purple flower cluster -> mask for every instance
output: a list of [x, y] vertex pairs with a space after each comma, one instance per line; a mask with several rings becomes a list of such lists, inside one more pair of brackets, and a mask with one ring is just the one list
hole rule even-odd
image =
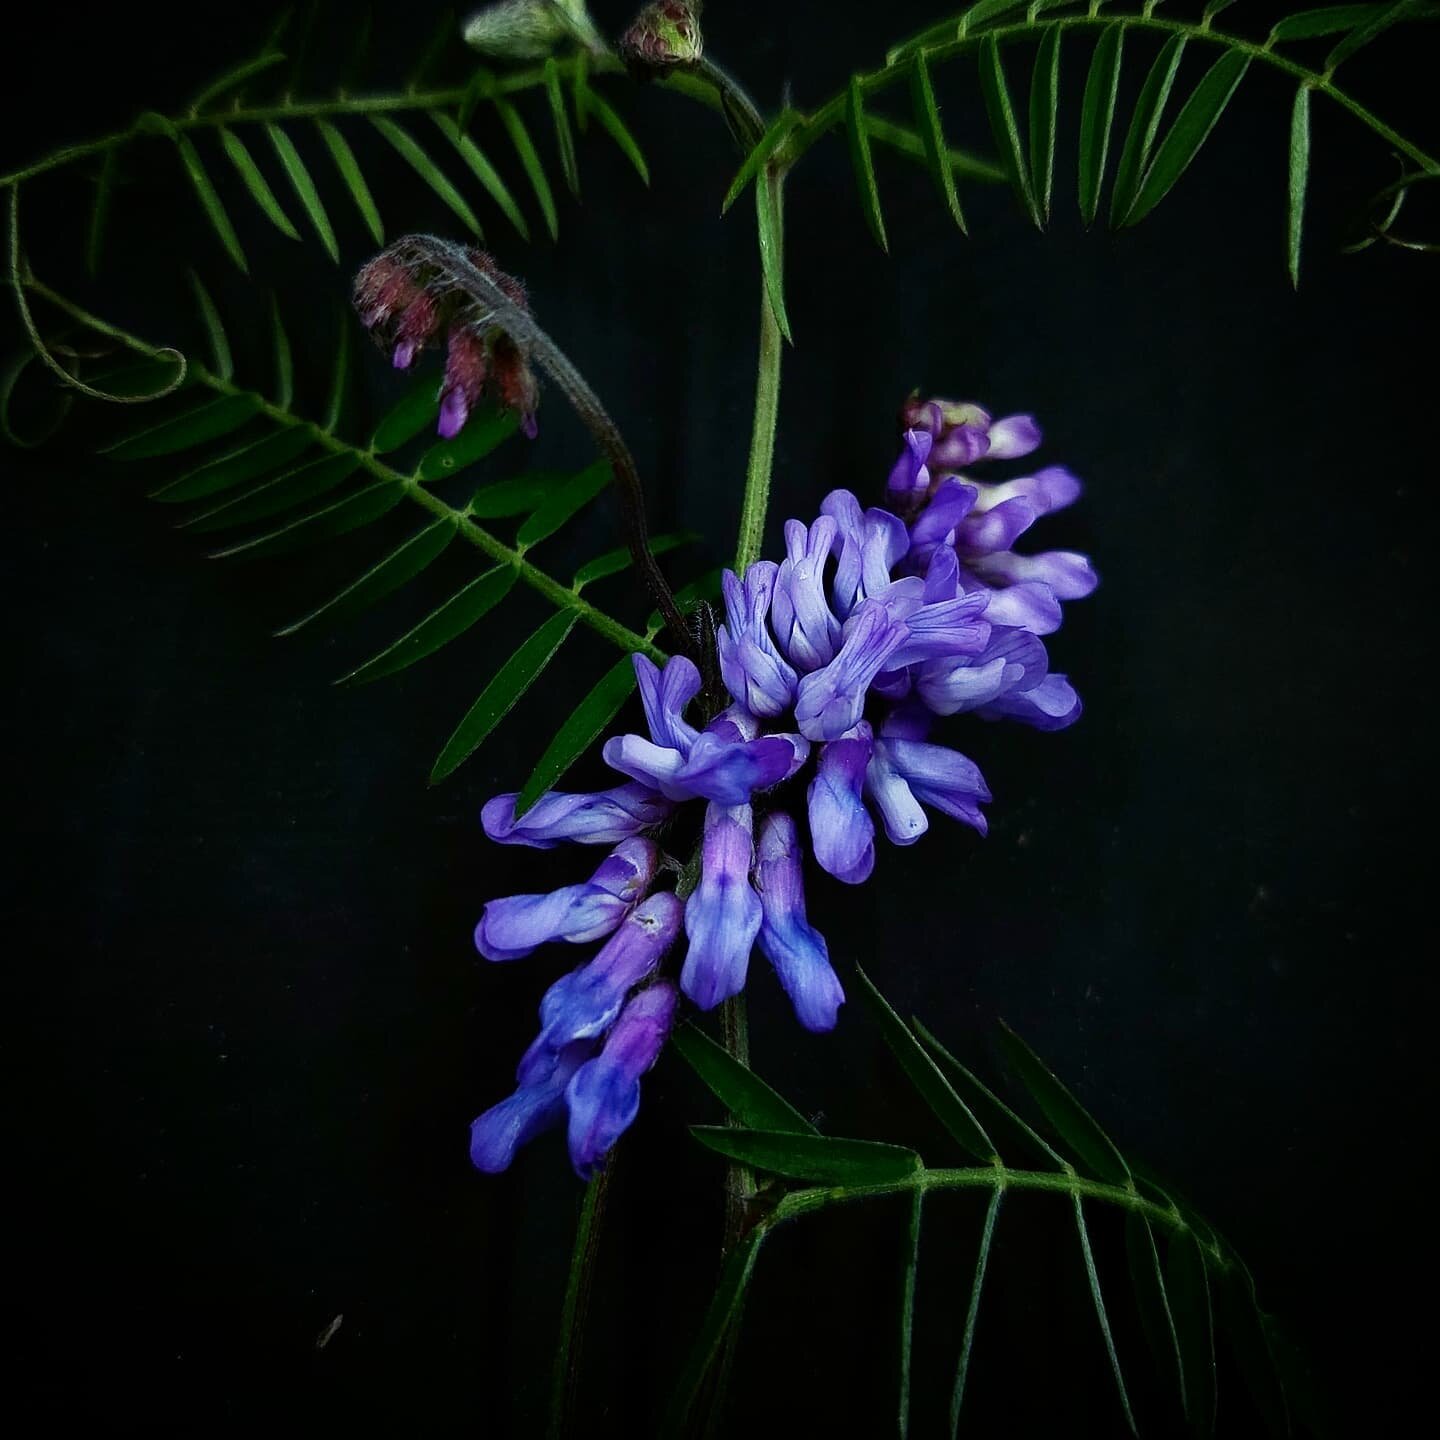
[[[551, 986], [540, 1005], [541, 1032], [519, 1065], [517, 1091], [474, 1122], [471, 1157], [482, 1170], [504, 1169], [521, 1141], [568, 1116], [571, 1161], [587, 1177], [636, 1115], [639, 1076], [655, 1061], [676, 1013], [676, 985], [655, 975], [683, 925], [686, 946], [677, 986], [696, 1007], [707, 1011], [744, 989], [752, 949], [758, 944], [807, 1030], [833, 1029], [844, 994], [823, 938], [806, 917], [799, 827], [774, 792], [805, 770], [809, 843], [819, 867], [844, 883], [861, 884], [875, 868], [876, 817], [894, 845], [914, 844], [936, 810], [985, 833], [989, 790], [973, 760], [928, 738], [935, 718], [965, 712], [1056, 731], [1079, 718], [1081, 704], [1065, 675], [1051, 674], [1043, 637], [1059, 628], [1062, 602], [1089, 594], [1097, 582], [1087, 557], [1069, 551], [1017, 554], [1011, 547], [1036, 519], [1075, 500], [1080, 483], [1060, 466], [990, 483], [970, 478], [968, 466], [1023, 457], [1039, 447], [1040, 431], [1029, 415], [993, 419], [974, 405], [912, 401], [904, 411], [904, 448], [889, 477], [886, 508], [864, 509], [850, 491], [832, 491], [809, 526], [793, 519], [785, 525], [786, 557], [723, 576], [725, 622], [716, 635], [720, 673], [732, 704], [701, 726], [685, 717], [703, 682], [691, 660], [633, 658], [649, 735], [623, 734], [606, 741], [603, 758], [627, 783], [595, 794], [549, 793], [518, 818], [513, 794], [497, 796], [482, 810], [483, 829], [497, 842], [547, 848], [566, 841], [615, 846], [588, 883], [490, 902], [476, 929], [476, 947], [491, 961], [518, 959], [545, 942], [608, 939], [595, 958]], [[651, 833], [687, 802], [704, 802], [698, 874], [686, 897], [650, 889], [661, 861]]]

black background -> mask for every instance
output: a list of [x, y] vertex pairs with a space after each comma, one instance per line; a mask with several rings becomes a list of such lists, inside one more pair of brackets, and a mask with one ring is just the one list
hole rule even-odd
[[[1088, 702], [1083, 722], [1061, 735], [956, 723], [995, 792], [989, 840], [943, 823], [854, 892], [817, 879], [810, 903], [832, 946], [985, 1072], [996, 1017], [1014, 1023], [1130, 1151], [1176, 1182], [1250, 1260], [1264, 1298], [1315, 1357], [1340, 1434], [1389, 1429], [1429, 1355], [1398, 1297], [1425, 1296], [1431, 1256], [1419, 1179], [1433, 1125], [1428, 837], [1433, 773], [1424, 643], [1430, 599], [1435, 261], [1395, 250], [1337, 253], [1359, 201], [1395, 173], [1384, 147], [1318, 99], [1307, 274], [1293, 295], [1282, 262], [1288, 87], [1254, 70], [1190, 174], [1138, 232], [1085, 234], [1075, 215], [1071, 150], [1084, 66], [1068, 45], [1054, 233], [1036, 236], [1007, 195], [971, 189], [972, 239], [950, 230], [921, 168], [880, 156], [892, 255], [869, 243], [838, 136], [814, 150], [789, 186], [790, 313], [771, 535], [837, 484], [876, 496], [894, 448], [893, 407], [912, 386], [1035, 413], [1088, 492], [1043, 538], [1091, 551], [1104, 581], [1050, 646]], [[483, 799], [520, 781], [553, 727], [610, 658], [582, 637], [473, 762], [435, 790], [424, 777], [455, 720], [543, 609], [515, 600], [442, 656], [359, 693], [329, 686], [474, 571], [449, 554], [418, 587], [336, 635], [275, 642], [269, 632], [344, 582], [383, 545], [373, 534], [288, 560], [221, 566], [142, 496], [156, 479], [86, 458], [90, 409], [53, 450], [3, 453], [13, 850], [9, 865], [10, 1312], [21, 1341], [7, 1408], [31, 1420], [180, 1433], [270, 1424], [527, 1434], [539, 1423], [578, 1188], [555, 1141], [535, 1143], [506, 1178], [477, 1177], [466, 1161], [467, 1121], [503, 1093], [559, 954], [494, 969], [475, 959], [468, 932], [487, 897], [577, 879], [591, 857], [490, 847], [476, 823]], [[735, 158], [715, 117], [677, 96], [608, 86], [652, 158], [652, 189], [598, 136], [582, 142], [583, 206], [562, 199], [560, 243], [522, 246], [484, 209], [501, 263], [527, 277], [538, 315], [610, 403], [648, 479], [656, 521], [713, 537], [680, 578], [727, 557], [746, 456], [758, 305], [749, 205], [716, 215]], [[77, 278], [88, 189], [74, 176], [25, 188], [25, 249], [42, 277], [157, 340], [194, 339], [180, 269], [201, 268], [229, 317], [242, 369], [265, 364], [262, 285], [281, 288], [309, 393], [319, 396], [347, 275], [371, 248], [346, 199], [329, 187], [345, 268], [277, 239], [235, 199], [256, 282], [232, 273], [157, 141], [130, 164], [100, 285]], [[657, 1067], [616, 1171], [583, 1398], [595, 1430], [646, 1434], [713, 1282], [721, 1168], [683, 1133], [717, 1109], [673, 1057]], [[851, 1211], [778, 1236], [762, 1263], [737, 1371], [733, 1432], [890, 1433], [902, 1213]], [[71, 4], [6, 37], [0, 166], [179, 105], [263, 35], [268, 14]], [[975, 1432], [1117, 1434], [1122, 1427], [1065, 1216], [1051, 1201], [1018, 1197], [1003, 1214], [970, 1395]], [[762, 962], [751, 987], [755, 1065], [833, 1132], [916, 1142], [940, 1164], [954, 1159], [853, 1005], [831, 1038], [799, 1032]], [[786, 84], [809, 106], [936, 13], [930, 4], [716, 4], [706, 18], [710, 48], [772, 109]], [[935, 1202], [922, 1251], [915, 1434], [939, 1433], [979, 1217], [975, 1198]], [[1423, 125], [1436, 36], [1422, 27], [1347, 66], [1349, 83], [1404, 131]], [[1148, 1434], [1168, 1426], [1129, 1310], [1116, 1231], [1099, 1219], [1100, 1258]], [[377, 151], [377, 193], [391, 231], [447, 226], [445, 211]], [[381, 85], [424, 40], [434, 5], [384, 9], [369, 68]], [[619, 541], [608, 501], [552, 545], [557, 570]], [[552, 403], [533, 463], [583, 465], [586, 441]], [[945, 79], [953, 139], [985, 146], [964, 66]], [[318, 27], [317, 85], [346, 50], [354, 20], [339, 6]], [[1221, 1434], [1250, 1433], [1235, 1375], [1222, 1369]], [[377, 358], [367, 374], [377, 405], [394, 389]], [[618, 580], [607, 593], [637, 616], [644, 597]], [[543, 104], [527, 110], [549, 156]], [[528, 212], [523, 176], [495, 144]]]

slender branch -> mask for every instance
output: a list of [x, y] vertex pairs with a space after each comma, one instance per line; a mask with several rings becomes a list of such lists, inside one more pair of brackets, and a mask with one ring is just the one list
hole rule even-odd
[[[666, 661], [666, 652], [642, 635], [619, 622], [525, 558], [523, 550], [506, 545], [465, 514], [429, 492], [417, 477], [396, 470], [371, 452], [342, 440], [314, 422], [305, 420], [195, 363], [190, 366], [190, 379], [221, 395], [248, 395], [257, 400], [256, 412], [282, 427], [307, 430], [315, 444], [334, 453], [349, 454], [370, 476], [402, 486], [407, 498], [437, 517], [450, 520], [463, 538], [494, 561], [515, 568], [517, 576], [557, 608], [572, 611], [580, 621], [626, 652], [643, 652], [658, 663]], [[26, 288], [95, 332], [116, 341], [137, 354], [154, 359], [169, 359], [170, 351], [152, 345], [100, 319], [31, 276], [25, 279]]]
[[[1102, 29], [1116, 23], [1128, 29], [1175, 35], [1242, 53], [1296, 79], [1340, 105], [1374, 133], [1428, 172], [1440, 171], [1440, 161], [1404, 138], [1366, 107], [1334, 84], [1328, 73], [1313, 70], [1276, 51], [1269, 42], [1252, 41], [1197, 23], [1170, 19], [1151, 14], [1113, 14], [1098, 10], [1094, 13], [1039, 18], [1006, 25], [987, 26], [983, 30], [924, 47], [928, 60], [939, 62], [977, 47], [983, 40], [1034, 39], [1049, 29], [1070, 30]], [[784, 146], [787, 160], [792, 162], [828, 131], [844, 122], [846, 97], [840, 93], [798, 125]], [[903, 48], [885, 68], [858, 77], [861, 89], [867, 98], [909, 77], [910, 71]]]

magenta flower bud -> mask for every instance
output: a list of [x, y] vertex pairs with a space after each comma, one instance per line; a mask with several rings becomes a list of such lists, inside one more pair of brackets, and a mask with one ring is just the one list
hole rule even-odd
[[672, 982], [661, 980], [631, 997], [607, 1036], [600, 1054], [578, 1067], [564, 1092], [569, 1110], [568, 1142], [572, 1163], [579, 1177], [589, 1181], [621, 1134], [633, 1123], [640, 1104], [640, 1077], [655, 1064], [673, 1025], [679, 998]]

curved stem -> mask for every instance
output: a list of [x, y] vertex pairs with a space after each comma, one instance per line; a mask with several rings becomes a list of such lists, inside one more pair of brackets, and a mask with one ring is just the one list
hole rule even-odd
[[581, 373], [526, 309], [514, 302], [497, 283], [472, 262], [464, 248], [434, 236], [413, 234], [393, 243], [384, 253], [400, 257], [402, 263], [419, 261], [438, 274], [431, 284], [462, 293], [480, 309], [478, 324], [496, 324], [527, 354], [535, 359], [562, 391], [610, 465], [625, 516], [628, 543], [633, 560], [679, 648], [698, 660], [700, 651], [688, 629], [674, 595], [649, 546], [645, 500], [637, 466], [619, 430]]
[[552, 1383], [551, 1404], [547, 1434], [548, 1440], [564, 1440], [575, 1412], [586, 1315], [608, 1190], [615, 1162], [613, 1158], [588, 1184], [578, 1222], [557, 1341]]
[[[190, 365], [190, 379], [219, 395], [248, 395], [257, 400], [256, 413], [285, 428], [309, 430], [313, 443], [331, 452], [352, 455], [360, 468], [376, 478], [402, 486], [409, 499], [435, 516], [455, 523], [459, 535], [495, 562], [514, 568], [521, 579], [558, 609], [571, 611], [585, 624], [625, 652], [642, 652], [661, 665], [668, 657], [663, 649], [590, 603], [572, 587], [563, 584], [525, 558], [525, 552], [502, 542], [464, 513], [429, 492], [415, 475], [408, 475], [390, 466], [370, 451], [343, 441], [316, 423], [301, 418], [197, 364]], [[96, 333], [116, 341], [137, 354], [154, 359], [169, 358], [171, 351], [151, 345], [90, 313], [31, 276], [24, 281], [28, 289]]]

